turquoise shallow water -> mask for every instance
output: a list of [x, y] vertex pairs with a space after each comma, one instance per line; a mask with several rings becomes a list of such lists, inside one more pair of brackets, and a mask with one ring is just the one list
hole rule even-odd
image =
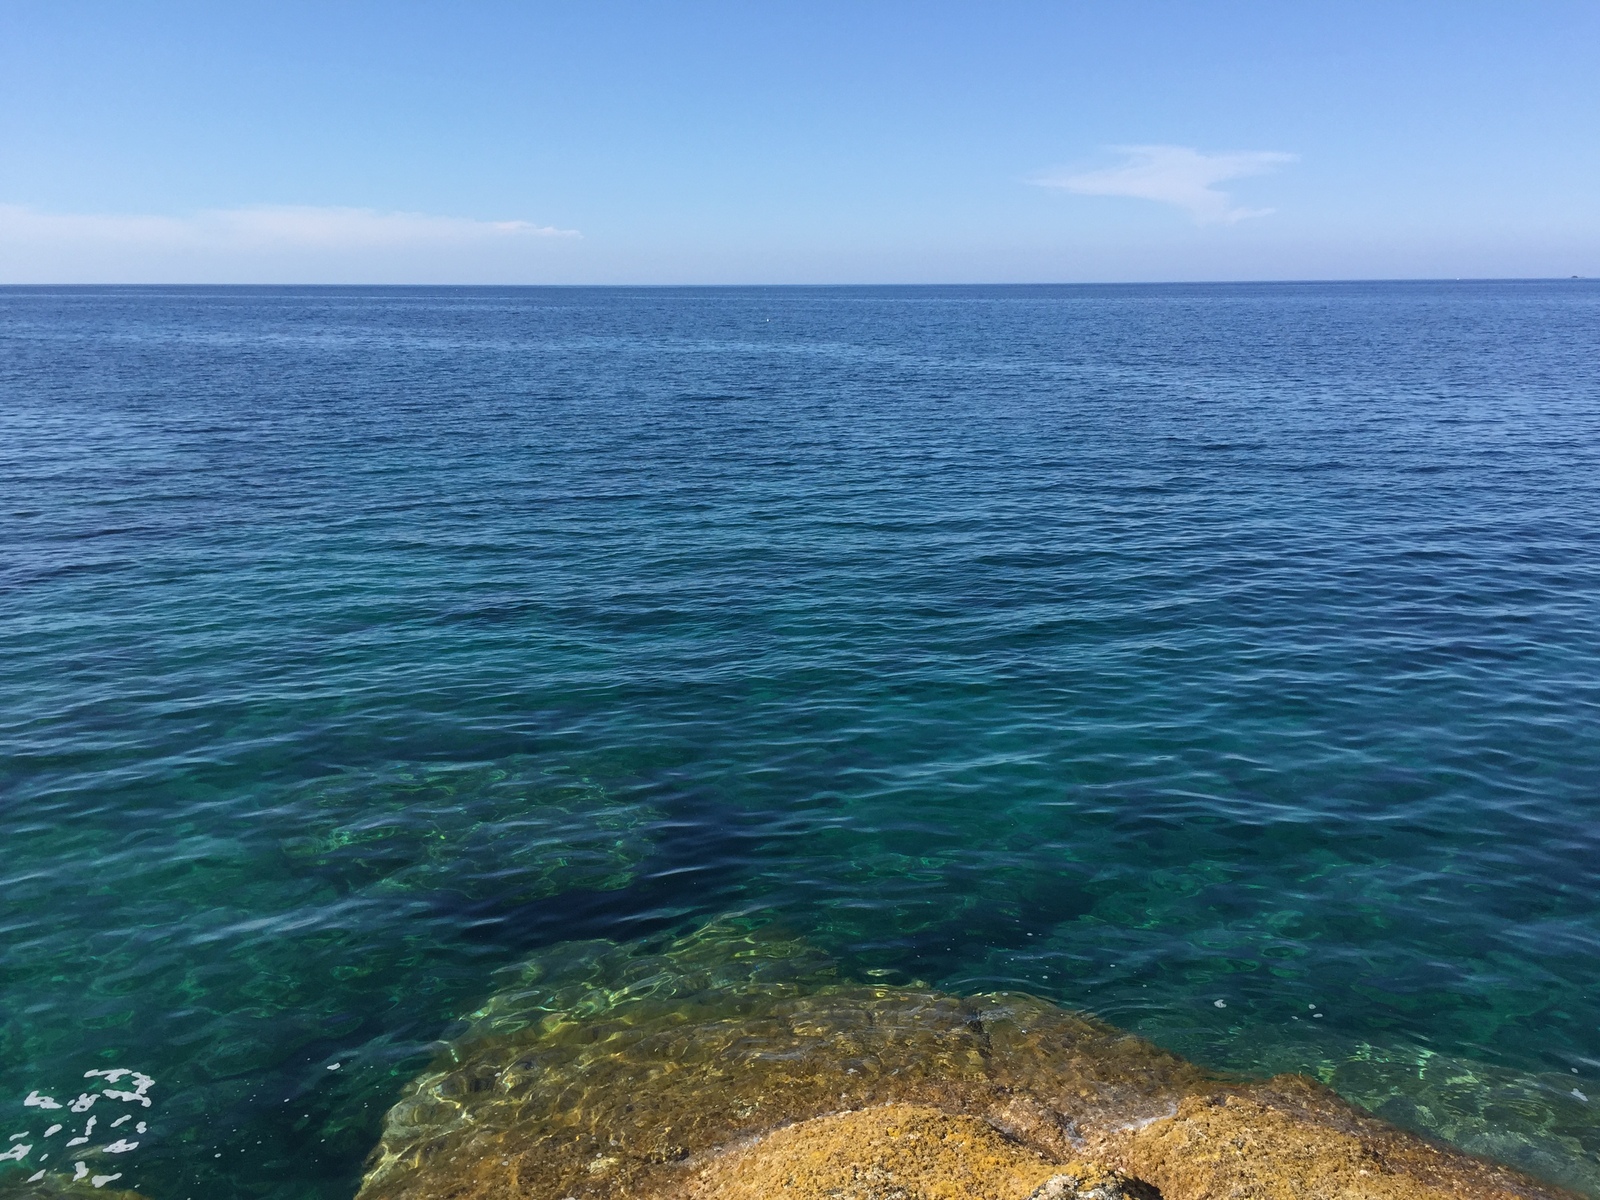
[[[1383, 1114], [1600, 1195], [1600, 285], [1551, 283], [1095, 288], [667, 290], [0, 290], [0, 1100], [27, 1155], [0, 1162], [12, 1182], [73, 1161], [61, 1141], [96, 1114], [146, 1122], [135, 1148], [90, 1163], [155, 1199], [350, 1196], [386, 1106], [502, 970], [575, 937], [649, 942], [727, 912], [770, 913], [860, 976], [968, 991], [1020, 987], [1100, 1014], [1214, 1067], [1312, 1071]], [[143, 1102], [106, 1099], [74, 1115], [86, 1071], [122, 1067], [152, 1077]]]

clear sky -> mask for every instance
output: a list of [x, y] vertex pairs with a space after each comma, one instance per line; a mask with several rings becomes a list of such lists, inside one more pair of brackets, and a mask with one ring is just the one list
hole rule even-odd
[[1600, 1], [1263, 3], [886, 3], [393, 3], [138, 3], [0, 0], [0, 282], [953, 282], [1600, 275]]

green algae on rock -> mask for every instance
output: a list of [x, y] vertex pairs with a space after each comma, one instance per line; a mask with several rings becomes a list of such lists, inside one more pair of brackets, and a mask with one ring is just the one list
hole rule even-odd
[[[830, 960], [808, 945], [755, 923], [725, 919], [651, 953], [595, 941], [558, 946], [515, 974], [390, 1113], [359, 1200], [578, 1200], [651, 1195], [737, 1200], [740, 1173], [718, 1165], [729, 1154], [758, 1172], [753, 1145], [807, 1155], [796, 1134], [773, 1134], [811, 1121], [813, 1134], [841, 1128], [829, 1117], [905, 1105], [992, 1130], [1015, 1154], [1003, 1171], [1038, 1166], [1038, 1185], [1078, 1162], [1156, 1186], [1167, 1200], [1236, 1196], [1442, 1200], [1449, 1196], [1548, 1198], [1563, 1194], [1505, 1168], [1431, 1144], [1360, 1113], [1314, 1081], [1283, 1076], [1261, 1084], [1222, 1078], [1097, 1020], [1020, 993], [956, 997], [917, 987], [865, 986], [840, 979]], [[817, 1192], [791, 1191], [794, 1198], [854, 1195], [819, 1177]], [[821, 1140], [810, 1145], [813, 1166], [841, 1165]], [[900, 1182], [896, 1195], [934, 1197]], [[998, 1175], [993, 1196], [1011, 1195]]]

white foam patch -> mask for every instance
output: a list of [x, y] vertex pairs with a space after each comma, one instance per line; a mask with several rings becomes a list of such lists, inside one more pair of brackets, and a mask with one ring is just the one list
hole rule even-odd
[[[24, 1106], [48, 1110], [59, 1110], [66, 1106], [74, 1114], [86, 1114], [101, 1099], [153, 1107], [149, 1092], [156, 1082], [155, 1078], [132, 1068], [118, 1067], [85, 1071], [84, 1078], [102, 1080], [109, 1084], [125, 1082], [121, 1089], [109, 1087], [99, 1091], [83, 1091], [65, 1105], [52, 1096], [33, 1089], [23, 1102]], [[123, 1177], [121, 1172], [91, 1175], [87, 1161], [74, 1161], [70, 1182], [64, 1174], [53, 1177], [63, 1186], [89, 1181], [96, 1190]], [[138, 1149], [141, 1143], [131, 1138], [119, 1138], [106, 1145], [86, 1150], [89, 1154], [123, 1155]], [[34, 1147], [22, 1140], [31, 1136], [24, 1132], [8, 1137], [13, 1147], [0, 1155], [0, 1161], [14, 1160], [20, 1162]], [[80, 1134], [69, 1136], [66, 1146], [75, 1147], [89, 1145], [100, 1117], [88, 1115]], [[135, 1113], [123, 1113], [107, 1123], [115, 1130], [135, 1119]], [[66, 1127], [60, 1123], [52, 1123], [43, 1132], [48, 1139]], [[39, 1169], [27, 1181], [37, 1183], [51, 1177], [45, 1169]], [[142, 1136], [147, 1130], [146, 1122], [137, 1120], [133, 1130]], [[50, 1158], [46, 1152], [36, 1160], [42, 1164]]]

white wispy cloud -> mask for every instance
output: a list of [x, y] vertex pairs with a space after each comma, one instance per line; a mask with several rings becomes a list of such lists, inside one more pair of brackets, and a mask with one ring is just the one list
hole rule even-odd
[[1227, 223], [1267, 214], [1273, 210], [1235, 207], [1229, 194], [1215, 186], [1230, 180], [1267, 173], [1297, 159], [1297, 155], [1275, 152], [1240, 152], [1206, 153], [1190, 147], [1166, 145], [1132, 145], [1112, 147], [1125, 161], [1111, 167], [1079, 173], [1057, 173], [1038, 177], [1032, 182], [1085, 195], [1120, 196], [1150, 200], [1175, 205], [1188, 211], [1198, 224]]
[[0, 205], [0, 241], [69, 242], [84, 245], [195, 250], [265, 251], [297, 249], [354, 250], [456, 246], [555, 237], [578, 237], [579, 233], [519, 220], [497, 221], [345, 207], [263, 206], [209, 210], [182, 216], [127, 214], [54, 213], [16, 205]]

